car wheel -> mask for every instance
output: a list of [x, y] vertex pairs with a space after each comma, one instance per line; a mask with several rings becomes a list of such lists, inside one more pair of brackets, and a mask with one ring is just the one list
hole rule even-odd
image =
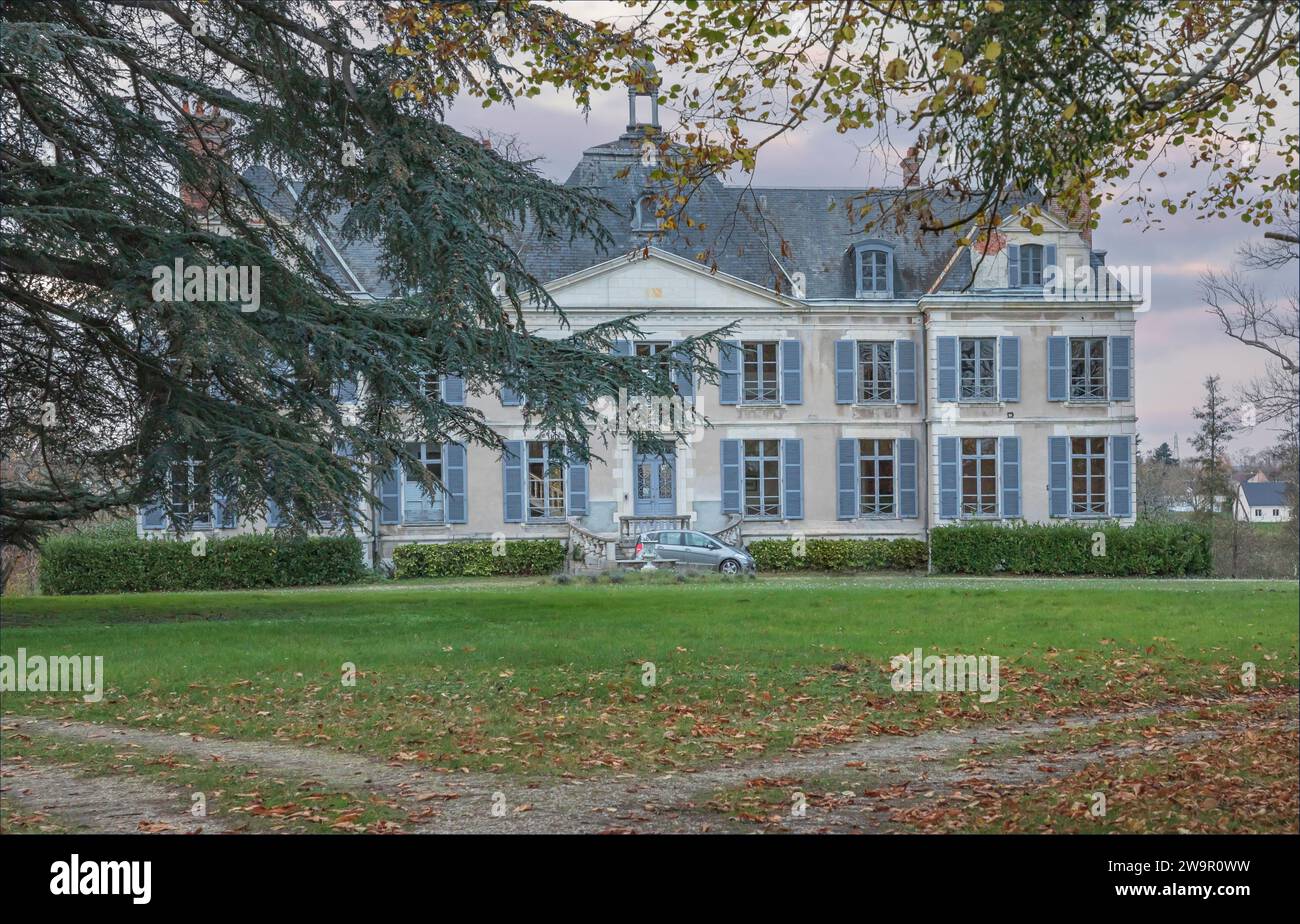
[[724, 574], [733, 575], [739, 573], [740, 569], [739, 563], [734, 559], [727, 559], [719, 564], [719, 571]]

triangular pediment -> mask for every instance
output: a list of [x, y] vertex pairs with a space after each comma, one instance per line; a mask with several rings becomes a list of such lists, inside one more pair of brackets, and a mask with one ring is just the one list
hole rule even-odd
[[545, 287], [561, 308], [615, 308], [622, 310], [669, 308], [702, 308], [783, 309], [800, 303], [753, 283], [724, 273], [711, 271], [708, 267], [667, 252], [650, 247], [596, 265], [553, 281]]

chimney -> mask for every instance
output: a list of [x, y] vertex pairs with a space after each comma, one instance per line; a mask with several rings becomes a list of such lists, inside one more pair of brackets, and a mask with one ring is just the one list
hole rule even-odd
[[1084, 178], [1082, 182], [1076, 199], [1072, 201], [1061, 199], [1057, 199], [1057, 207], [1070, 226], [1077, 228], [1080, 235], [1091, 251], [1093, 240], [1093, 230], [1091, 226], [1093, 215], [1091, 200], [1093, 189], [1093, 184], [1090, 178]]
[[918, 147], [913, 146], [908, 149], [906, 156], [901, 161], [904, 187], [915, 187], [919, 185], [920, 160]]
[[193, 108], [187, 99], [182, 105], [183, 115], [177, 118], [182, 137], [193, 155], [205, 162], [200, 169], [206, 175], [195, 183], [191, 183], [182, 178], [179, 195], [186, 207], [201, 215], [208, 211], [215, 192], [215, 174], [218, 166], [212, 163], [213, 158], [224, 160], [227, 152], [231, 119], [222, 115], [217, 107], [206, 108], [202, 100], [195, 101]]
[[1091, 226], [1093, 215], [1091, 200], [1093, 187], [1091, 181], [1086, 181], [1083, 186], [1079, 195], [1080, 200], [1078, 209], [1081, 226], [1080, 235], [1091, 251], [1093, 243], [1093, 230]]

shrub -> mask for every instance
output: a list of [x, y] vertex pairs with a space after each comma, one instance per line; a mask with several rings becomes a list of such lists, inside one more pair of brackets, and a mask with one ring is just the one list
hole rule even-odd
[[[996, 573], [1062, 575], [1155, 576], [1206, 575], [1211, 570], [1210, 541], [1207, 531], [1187, 523], [1141, 522], [1126, 529], [1114, 523], [1101, 525], [1063, 524], [1044, 525], [1024, 524], [1007, 526], [989, 523], [975, 523], [938, 527], [931, 531], [932, 562], [935, 573], [970, 574], [992, 574]], [[1099, 532], [1104, 538], [1104, 547], [1094, 538]]]
[[795, 541], [780, 539], [761, 539], [748, 544], [748, 549], [754, 557], [758, 570], [770, 572], [797, 571], [814, 571], [835, 572], [889, 570], [913, 570], [926, 567], [927, 551], [925, 542], [911, 539], [809, 539], [805, 541], [804, 556], [795, 556], [796, 546]]
[[493, 555], [493, 541], [479, 540], [404, 545], [394, 549], [393, 558], [397, 578], [463, 576], [522, 575], [549, 574], [563, 568], [566, 550], [560, 540], [512, 540], [504, 543], [504, 555]]
[[54, 595], [163, 591], [239, 589], [352, 583], [364, 575], [360, 541], [354, 537], [283, 538], [272, 535], [246, 535], [207, 540], [204, 555], [194, 555], [191, 542], [170, 540], [114, 539], [74, 536], [53, 537], [42, 543], [40, 557], [40, 585], [42, 592]]

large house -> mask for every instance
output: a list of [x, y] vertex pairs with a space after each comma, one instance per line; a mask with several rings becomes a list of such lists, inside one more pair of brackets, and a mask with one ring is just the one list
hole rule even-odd
[[[1091, 232], [1067, 225], [1060, 210], [1048, 211], [1036, 236], [1011, 217], [979, 247], [960, 244], [953, 233], [921, 233], [915, 219], [883, 222], [864, 234], [856, 217], [862, 205], [882, 210], [915, 193], [915, 168], [905, 163], [906, 185], [863, 198], [861, 189], [731, 187], [712, 179], [692, 198], [691, 215], [704, 229], [658, 234], [645, 141], [659, 126], [637, 123], [633, 98], [628, 128], [622, 137], [586, 150], [566, 183], [598, 192], [620, 211], [607, 225], [617, 245], [604, 254], [586, 241], [556, 245], [524, 231], [516, 249], [576, 327], [645, 311], [644, 339], [618, 348], [649, 357], [685, 337], [734, 323], [735, 335], [719, 352], [720, 383], [707, 385], [683, 376], [676, 389], [694, 414], [709, 420], [667, 457], [644, 452], [632, 427], [615, 428], [599, 462], [578, 466], [527, 428], [509, 381], [492, 393], [467, 393], [459, 378], [444, 377], [443, 398], [479, 407], [512, 448], [503, 459], [483, 447], [420, 442], [417, 455], [448, 487], [434, 498], [397, 470], [377, 484], [368, 554], [386, 561], [400, 544], [476, 538], [561, 538], [599, 556], [614, 556], [616, 540], [654, 524], [682, 524], [745, 542], [762, 537], [925, 537], [931, 527], [968, 520], [1015, 522], [1134, 520], [1135, 297], [1113, 290], [1061, 296], [1047, 290], [1055, 267], [1102, 267], [1105, 253], [1091, 248]], [[383, 298], [388, 292], [373, 248], [334, 243], [326, 229], [313, 229], [321, 260], [355, 298]], [[268, 199], [290, 206], [295, 188], [264, 170], [253, 173]], [[541, 335], [560, 335], [553, 314], [538, 311], [532, 324]], [[216, 514], [205, 522], [220, 529], [265, 528]], [[142, 514], [142, 532], [166, 526], [163, 510]]]

